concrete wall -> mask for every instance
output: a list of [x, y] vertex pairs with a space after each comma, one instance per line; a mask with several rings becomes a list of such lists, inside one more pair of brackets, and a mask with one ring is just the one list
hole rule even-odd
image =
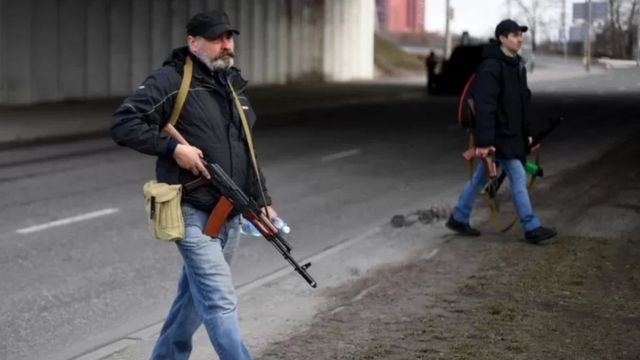
[[71, 99], [97, 98], [128, 95], [154, 68], [159, 66], [174, 47], [182, 46], [185, 41], [185, 24], [189, 17], [198, 12], [211, 9], [224, 9], [242, 34], [236, 38], [237, 64], [252, 84], [282, 84], [290, 82], [327, 80], [340, 81], [371, 78], [373, 73], [374, 0], [19, 0], [0, 0], [0, 104], [20, 104]]

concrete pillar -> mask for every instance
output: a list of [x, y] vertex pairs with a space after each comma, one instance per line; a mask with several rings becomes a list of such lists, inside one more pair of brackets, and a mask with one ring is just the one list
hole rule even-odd
[[0, 104], [5, 103], [6, 101], [5, 81], [4, 66], [5, 59], [3, 58], [6, 56], [5, 43], [6, 43], [4, 33], [5, 32], [3, 23], [5, 25], [4, 8], [5, 10], [4, 0], [0, 0]]
[[38, 5], [38, 9], [32, 12], [33, 22], [33, 27], [31, 63], [32, 85], [32, 100], [43, 101], [53, 101], [58, 100], [61, 96], [59, 92], [60, 78], [60, 45], [61, 37], [59, 33], [59, 9], [56, 2], [43, 2]]
[[151, 0], [151, 17], [150, 21], [151, 33], [151, 68], [155, 69], [160, 66], [171, 50], [171, 29], [170, 6], [171, 0]]
[[343, 81], [367, 78], [373, 76], [373, 46], [374, 0], [54, 0], [0, 0], [0, 103], [23, 103], [59, 100], [69, 98], [85, 98], [128, 95], [151, 70], [158, 67], [173, 48], [185, 45], [185, 24], [190, 16], [204, 10], [218, 9], [228, 12], [231, 22], [242, 31], [236, 42], [237, 64], [252, 84], [307, 80], [319, 74], [329, 80]]
[[325, 0], [323, 41], [323, 72], [325, 77], [330, 80], [334, 78], [337, 59], [336, 58], [336, 45], [337, 21], [340, 17], [340, 7], [337, 5], [335, 0]]
[[188, 20], [188, 10], [186, 2], [183, 0], [171, 0], [170, 14], [171, 24], [170, 26], [171, 30], [171, 41], [170, 46], [172, 49], [178, 47], [185, 46], [186, 42], [186, 23]]
[[227, 13], [229, 17], [230, 21], [234, 26], [238, 27], [240, 26], [239, 9], [240, 4], [238, 0], [218, 0], [215, 2], [219, 5], [215, 10], [221, 10]]
[[265, 24], [266, 46], [266, 53], [264, 57], [265, 67], [265, 81], [269, 83], [280, 83], [278, 64], [279, 41], [278, 36], [279, 35], [278, 28], [278, 19], [279, 11], [281, 11], [281, 1], [269, 1], [267, 4]]
[[251, 68], [250, 77], [253, 82], [258, 83], [266, 83], [266, 66], [268, 54], [268, 48], [266, 34], [266, 16], [265, 9], [268, 5], [266, 1], [258, 0], [253, 0], [251, 10], [251, 22], [252, 26], [250, 36], [251, 40]]
[[132, 46], [131, 33], [132, 27], [131, 0], [112, 0], [110, 3], [111, 7], [110, 16], [110, 30], [109, 43], [110, 51], [109, 55], [110, 63], [110, 89], [111, 95], [125, 95], [130, 93], [132, 89], [131, 85], [132, 71], [131, 63], [132, 59]]
[[376, 13], [374, 0], [362, 0], [359, 7], [356, 11], [355, 15], [358, 19], [358, 29], [357, 33], [359, 34], [357, 41], [359, 45], [358, 57], [352, 65], [352, 69], [355, 70], [354, 79], [372, 79], [374, 76], [374, 38]]
[[31, 21], [25, 21], [25, 19], [30, 19], [30, 15], [33, 10], [32, 1], [28, 0], [22, 1], [14, 1], [6, 0], [2, 3], [3, 17], [0, 23], [2, 38], [2, 46], [0, 49], [0, 56], [2, 56], [2, 66], [1, 70], [3, 74], [1, 88], [6, 102], [13, 103], [27, 103], [32, 100], [31, 87], [32, 80], [31, 65], [32, 30]]
[[236, 57], [236, 64], [241, 70], [245, 78], [252, 79], [253, 68], [253, 64], [252, 60], [253, 56], [252, 47], [252, 25], [253, 19], [252, 12], [252, 8], [254, 0], [237, 0], [237, 6], [235, 10], [236, 20], [233, 24], [238, 28], [240, 35], [235, 39]]
[[325, 1], [313, 1], [313, 8], [311, 20], [313, 24], [313, 28], [311, 32], [311, 42], [313, 45], [313, 49], [311, 53], [311, 59], [314, 76], [322, 76], [322, 70], [324, 53], [323, 44], [324, 14]]
[[205, 7], [205, 0], [188, 0], [188, 16], [185, 20], [184, 22], [185, 26], [189, 18], [190, 18], [194, 15], [203, 11]]
[[291, 16], [290, 20], [291, 22], [288, 39], [289, 41], [289, 65], [288, 69], [290, 81], [294, 81], [299, 78], [301, 71], [301, 59], [303, 40], [301, 32], [302, 32], [302, 20], [301, 1], [290, 0], [291, 8]]
[[132, 0], [132, 31], [131, 36], [132, 42], [131, 47], [132, 57], [131, 61], [132, 71], [130, 86], [131, 89], [135, 89], [146, 77], [149, 73], [151, 69], [151, 28], [151, 0]]
[[86, 5], [87, 31], [86, 35], [87, 41], [87, 58], [86, 65], [87, 69], [86, 92], [87, 97], [107, 97], [110, 93], [111, 66], [109, 62], [110, 58], [110, 28], [111, 22], [109, 16], [104, 16], [110, 12], [109, 4], [102, 0], [88, 0]]
[[224, 7], [223, 2], [225, 1], [223, 0], [206, 0], [205, 3], [205, 11], [216, 10], [222, 10]]
[[[86, 3], [82, 0], [61, 0], [57, 2], [60, 10], [59, 15], [60, 23], [59, 21], [60, 40], [58, 49], [59, 53], [60, 88], [60, 96], [63, 98], [81, 98], [85, 96], [86, 92], [86, 56], [87, 52], [86, 23]], [[124, 79], [130, 74], [126, 73], [120, 78]]]
[[313, 1], [305, 0], [307, 1], [302, 2], [303, 6], [301, 9], [301, 27], [302, 47], [300, 55], [300, 69], [302, 78], [306, 78], [314, 72], [313, 63], [313, 58], [316, 52], [314, 38], [315, 38], [314, 34], [319, 30], [315, 28], [316, 25], [313, 20], [313, 16], [315, 10]]
[[324, 63], [323, 67], [325, 75], [329, 80], [344, 81], [359, 79], [369, 79], [373, 77], [373, 48], [375, 7], [374, 0], [354, 0], [350, 1], [326, 0], [325, 20], [324, 25]]
[[288, 72], [290, 60], [289, 43], [289, 33], [291, 29], [291, 0], [277, 0], [279, 12], [278, 14], [277, 39], [277, 75], [279, 83], [286, 83], [288, 79]]

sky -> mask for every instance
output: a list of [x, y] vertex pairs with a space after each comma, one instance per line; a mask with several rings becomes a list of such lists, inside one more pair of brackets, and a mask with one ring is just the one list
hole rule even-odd
[[[507, 0], [450, 0], [450, 6], [454, 8], [454, 18], [451, 24], [451, 28], [453, 32], [460, 33], [465, 30], [469, 31], [472, 36], [477, 37], [488, 37], [492, 36], [496, 24], [502, 19], [507, 17]], [[432, 32], [444, 32], [445, 22], [445, 7], [446, 0], [426, 0], [426, 30]], [[567, 27], [571, 22], [571, 5], [575, 0], [567, 0]], [[512, 14], [515, 19], [518, 13], [516, 10], [515, 1], [512, 1]], [[560, 9], [557, 8], [552, 12], [557, 14], [558, 20], [560, 17]], [[559, 29], [552, 31], [554, 38]], [[562, 0], [557, 0], [560, 5]], [[518, 22], [523, 20], [516, 19]]]

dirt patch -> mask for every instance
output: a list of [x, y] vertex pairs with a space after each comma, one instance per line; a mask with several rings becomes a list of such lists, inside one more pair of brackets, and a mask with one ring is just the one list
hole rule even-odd
[[[438, 353], [446, 349], [451, 336], [441, 325], [465, 312], [458, 302], [449, 295], [456, 292], [458, 279], [473, 276], [479, 264], [474, 255], [479, 251], [487, 252], [486, 246], [479, 246], [473, 242], [453, 241], [441, 250], [434, 259], [418, 261], [399, 266], [382, 269], [367, 277], [348, 286], [333, 290], [329, 296], [333, 297], [333, 306], [326, 312], [319, 314], [308, 330], [272, 347], [263, 353], [262, 359], [348, 359], [352, 358], [375, 359], [379, 358], [401, 359], [421, 354]], [[460, 266], [459, 256], [463, 256], [471, 260]]]
[[307, 330], [272, 346], [263, 352], [261, 359], [640, 359], [640, 238], [636, 235], [640, 229], [638, 169], [632, 166], [640, 155], [640, 142], [629, 141], [592, 163], [566, 173], [543, 193], [533, 195], [535, 207], [545, 220], [553, 220], [562, 233], [557, 244], [544, 247], [531, 246], [510, 236], [488, 235], [478, 239], [450, 238], [434, 259], [412, 261], [403, 265], [381, 269], [354, 283], [329, 291], [333, 306], [318, 316]]

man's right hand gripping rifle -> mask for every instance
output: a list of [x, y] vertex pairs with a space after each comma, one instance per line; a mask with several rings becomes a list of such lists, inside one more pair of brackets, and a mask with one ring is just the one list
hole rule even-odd
[[186, 193], [203, 185], [213, 185], [222, 195], [211, 213], [205, 226], [204, 233], [209, 236], [217, 237], [228, 215], [234, 208], [259, 231], [265, 239], [271, 243], [277, 250], [304, 279], [313, 289], [318, 285], [306, 270], [311, 264], [300, 265], [291, 255], [291, 246], [270, 221], [270, 213], [274, 211], [268, 207], [262, 210], [257, 202], [246, 195], [223, 170], [220, 166], [214, 163], [207, 163], [201, 150], [191, 146], [171, 124], [167, 124], [163, 130], [178, 142], [173, 156], [180, 167], [187, 169], [200, 178], [184, 185]]

